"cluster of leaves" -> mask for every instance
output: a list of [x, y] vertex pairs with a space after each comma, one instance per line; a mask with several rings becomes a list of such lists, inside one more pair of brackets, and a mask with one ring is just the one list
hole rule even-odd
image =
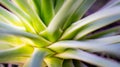
[[[4, 8], [0, 6], [0, 62], [9, 63], [15, 62], [19, 63], [20, 62], [24, 63], [24, 67], [47, 67], [45, 66], [52, 67], [86, 67], [87, 65], [83, 63], [85, 62], [94, 65], [102, 67], [120, 67], [120, 63], [114, 60], [95, 55], [94, 52], [99, 53], [104, 53], [119, 58], [120, 54], [119, 50], [120, 48], [120, 35], [116, 35], [118, 32], [120, 28], [119, 26], [93, 34], [90, 34], [90, 33], [110, 24], [115, 22], [116, 21], [120, 20], [120, 0], [112, 0], [109, 2], [102, 8], [98, 11], [84, 18], [82, 18], [85, 13], [95, 1], [96, 0], [0, 0], [0, 4], [1, 4], [7, 8]], [[75, 59], [76, 63], [73, 63], [73, 59]]]

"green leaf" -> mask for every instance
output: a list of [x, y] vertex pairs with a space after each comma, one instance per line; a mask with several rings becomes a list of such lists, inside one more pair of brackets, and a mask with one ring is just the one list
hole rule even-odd
[[73, 60], [65, 59], [63, 63], [63, 67], [74, 67], [74, 65], [72, 61]]
[[[17, 5], [18, 8], [24, 12], [25, 12], [26, 14], [31, 16], [35, 15], [34, 11], [32, 10], [32, 8], [29, 6], [29, 4], [28, 4], [28, 0], [12, 0], [12, 3], [14, 3], [15, 5]], [[31, 14], [31, 13], [33, 13]], [[32, 15], [32, 14], [34, 14]]]
[[57, 57], [67, 59], [74, 59], [83, 61], [91, 64], [96, 65], [100, 67], [115, 67], [113, 66], [117, 67], [120, 67], [120, 63], [117, 62], [112, 60], [100, 57], [93, 54], [88, 53], [84, 51], [78, 50], [68, 50], [64, 52], [56, 55]]
[[13, 24], [17, 26], [23, 26], [21, 21], [17, 16], [12, 13], [1, 7], [0, 8], [0, 17], [4, 19], [2, 20], [4, 20], [9, 23]]
[[49, 51], [45, 49], [39, 48], [41, 49], [37, 48], [36, 48], [33, 54], [31, 59], [30, 60], [28, 67], [41, 67], [42, 65], [42, 64], [44, 57], [46, 57], [49, 53]]
[[116, 6], [120, 6], [117, 4], [120, 4], [120, 0], [110, 0], [108, 3], [101, 8], [102, 9], [104, 10], [105, 9], [111, 8]]
[[19, 30], [25, 30], [23, 28], [19, 27], [9, 24], [1, 22], [0, 23], [0, 28], [3, 29], [1, 28], [5, 29], [12, 30], [18, 29]]
[[111, 35], [115, 35], [119, 33], [120, 26], [118, 26], [108, 29], [98, 32], [95, 33], [84, 37], [83, 39], [93, 39], [97, 38], [106, 37]]
[[63, 52], [67, 49], [70, 48], [79, 48], [85, 50], [95, 49], [97, 47], [103, 45], [107, 44], [105, 43], [101, 43], [103, 42], [99, 43], [96, 44], [96, 40], [95, 42], [93, 41], [91, 42], [87, 41], [89, 42], [85, 41], [86, 42], [82, 41], [59, 41], [61, 42], [57, 42], [49, 46], [49, 48], [55, 51], [59, 52]]
[[[53, 6], [54, 8], [53, 1], [54, 0], [49, 0], [49, 2], [45, 0], [31, 0], [32, 4], [33, 2], [34, 9], [39, 16], [40, 19], [41, 17], [41, 21], [42, 20], [44, 24], [48, 26], [48, 24], [49, 24], [51, 20], [54, 15], [54, 11]], [[48, 6], [47, 7], [47, 5], [48, 5]]]
[[50, 44], [51, 43], [42, 37], [35, 34], [30, 33], [22, 31], [18, 29], [17, 29], [14, 27], [8, 24], [0, 22], [0, 34], [8, 34], [20, 36], [29, 38], [36, 43], [35, 46], [37, 46], [41, 47], [46, 46]]
[[66, 0], [56, 0], [55, 9], [55, 13], [57, 13], [61, 8], [65, 1]]
[[40, 13], [41, 17], [41, 18], [46, 25], [48, 26], [50, 22], [54, 16], [55, 12], [54, 14], [54, 6], [52, 0], [41, 0], [40, 4], [41, 6], [41, 15]]
[[24, 45], [20, 46], [8, 49], [4, 50], [0, 50], [0, 59], [4, 58], [15, 57], [23, 57], [24, 56], [29, 57], [33, 51], [33, 48], [30, 46], [29, 46]]
[[[70, 41], [63, 41], [57, 42], [53, 44], [48, 47], [49, 48], [55, 51], [60, 52], [64, 52], [65, 50], [70, 48], [75, 49], [80, 49], [92, 52], [106, 52], [110, 54], [117, 55], [115, 56], [120, 56], [118, 52], [118, 51], [120, 48], [119, 41], [120, 43], [120, 37], [119, 36], [117, 37], [111, 37], [111, 39], [107, 40], [109, 38], [104, 38], [100, 40], [101, 39], [96, 40], [98, 39], [94, 40], [92, 40], [88, 41], [90, 40], [86, 41], [72, 41], [74, 40]], [[118, 42], [118, 44], [116, 45], [113, 44], [116, 43]], [[115, 41], [116, 40], [118, 41]], [[112, 45], [109, 45], [110, 44]]]
[[[84, 0], [74, 0], [76, 1], [70, 0], [66, 0], [66, 1], [63, 5], [59, 11], [58, 13], [57, 11], [57, 13], [53, 19], [51, 21], [47, 29], [47, 30], [49, 37], [48, 39], [51, 41], [53, 41], [53, 42], [57, 40], [60, 36], [62, 32], [61, 33], [61, 28], [64, 24], [67, 18], [72, 15], [82, 2]], [[57, 32], [57, 33], [56, 34], [56, 32]]]
[[2, 62], [7, 63], [24, 63], [27, 59], [27, 57], [10, 57], [8, 58], [9, 57], [0, 59], [0, 63], [4, 63]]
[[42, 37], [34, 34], [28, 33], [23, 31], [15, 30], [10, 30], [0, 29], [0, 33], [3, 34], [8, 34], [20, 36], [24, 37], [29, 38], [35, 43], [34, 46], [43, 47], [44, 47], [50, 44], [51, 42], [48, 41]]
[[62, 67], [63, 59], [61, 59], [54, 57], [46, 57], [44, 60], [48, 67]]
[[95, 39], [88, 40], [86, 41], [93, 43], [91, 42], [102, 43], [110, 44], [119, 43], [120, 41], [120, 35], [117, 35], [113, 36], [106, 37]]
[[40, 5], [41, 1], [42, 0], [30, 0], [33, 5], [33, 7], [35, 10], [35, 11], [39, 16], [40, 19], [41, 17], [40, 15], [41, 11], [41, 3]]
[[[27, 39], [29, 38], [20, 37], [6, 34], [0, 34], [0, 38], [1, 46], [3, 43], [3, 46], [8, 45], [12, 47], [20, 46], [21, 45], [26, 44], [30, 44], [31, 42]], [[5, 47], [1, 47], [0, 49], [3, 49]], [[26, 41], [27, 41], [27, 42], [26, 43]]]
[[14, 5], [10, 0], [0, 0], [0, 3], [6, 7], [20, 18], [25, 26], [26, 30], [30, 32], [35, 33], [35, 31], [33, 27], [32, 26], [31, 20], [29, 19], [31, 19], [30, 16], [29, 16], [24, 12], [20, 10], [16, 5], [15, 7], [15, 3]]
[[95, 49], [90, 50], [90, 51], [95, 52], [100, 52], [101, 53], [102, 52], [110, 54], [119, 58], [120, 54], [118, 51], [119, 51], [120, 47], [120, 43], [116, 44], [112, 44], [99, 47], [99, 46]]
[[[31, 58], [28, 58], [27, 60], [22, 67], [29, 67], [30, 66]], [[40, 64], [43, 65], [38, 67], [46, 67], [47, 66], [45, 62], [44, 61]]]
[[[108, 9], [104, 10], [101, 10], [91, 15], [87, 16], [87, 17], [80, 20], [74, 23], [64, 32], [62, 37], [60, 38], [63, 39], [71, 39], [82, 29], [86, 28], [87, 26], [87, 25], [91, 24], [92, 25], [94, 24], [95, 26], [101, 24], [99, 27], [99, 28], [109, 24], [120, 19], [120, 15], [118, 14], [120, 14], [119, 9], [120, 11], [120, 7], [115, 7], [113, 8]], [[95, 29], [97, 29], [93, 27], [93, 28], [92, 27], [93, 26], [89, 26], [90, 27], [92, 28], [91, 29]], [[102, 21], [102, 25], [101, 23]]]
[[70, 26], [71, 24], [80, 19], [81, 19], [81, 18], [85, 13], [92, 5], [95, 1], [96, 0], [84, 0], [77, 10], [75, 11], [73, 15], [68, 18], [63, 27], [63, 31], [64, 30]]
[[27, 13], [30, 17], [31, 23], [34, 28], [36, 31], [38, 33], [44, 30], [46, 27], [39, 17], [35, 12], [34, 10], [36, 10], [31, 8], [33, 7], [29, 5], [33, 4], [27, 0], [12, 0], [23, 12]]
[[104, 18], [95, 22], [91, 24], [88, 24], [88, 25], [83, 28], [85, 29], [81, 29], [74, 38], [76, 40], [83, 38], [83, 37], [92, 32], [103, 27], [115, 22], [116, 21], [120, 20], [120, 14], [117, 15], [113, 16], [112, 16], [104, 19]]
[[0, 40], [0, 50], [12, 48], [13, 46], [10, 45], [12, 44], [5, 42], [1, 42]]
[[[9, 24], [0, 22], [0, 30], [5, 30], [6, 30], [6, 34], [8, 31], [8, 33], [12, 32], [11, 33], [13, 32], [15, 34], [21, 35], [33, 38], [37, 38], [38, 36], [37, 35], [25, 32], [18, 29], [15, 29], [17, 28]], [[0, 33], [5, 33], [5, 31], [2, 32], [2, 31]]]
[[6, 19], [1, 16], [0, 17], [0, 22], [8, 22]]
[[87, 65], [82, 62], [78, 60], [73, 60], [73, 63], [75, 67], [86, 67]]

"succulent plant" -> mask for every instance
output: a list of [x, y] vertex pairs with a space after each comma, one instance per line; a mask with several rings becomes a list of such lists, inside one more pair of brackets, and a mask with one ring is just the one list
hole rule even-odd
[[0, 5], [1, 3], [4, 7], [0, 6], [0, 62], [3, 63], [24, 63], [23, 67], [89, 67], [88, 63], [89, 64], [96, 66], [103, 67], [120, 67], [120, 63], [117, 61], [108, 57], [107, 58], [102, 56], [103, 54], [108, 55], [111, 57], [115, 57], [119, 59], [120, 57], [120, 51], [119, 53], [120, 45], [120, 35], [117, 35], [118, 32], [120, 28], [119, 26], [105, 30], [100, 31], [93, 33], [95, 34], [90, 33], [93, 32], [97, 30], [115, 22], [116, 21], [120, 20], [120, 0], [112, 0], [99, 10], [89, 16], [83, 17], [86, 12], [91, 6], [95, 1], [96, 0], [0, 0]]

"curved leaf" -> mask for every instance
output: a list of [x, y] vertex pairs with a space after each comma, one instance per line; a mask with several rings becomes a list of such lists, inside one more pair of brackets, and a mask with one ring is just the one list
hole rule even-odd
[[40, 4], [41, 6], [41, 15], [40, 13], [41, 17], [41, 18], [46, 25], [48, 26], [50, 22], [54, 16], [55, 14], [54, 10], [54, 6], [52, 0], [41, 0]]
[[30, 33], [19, 31], [13, 30], [15, 31], [13, 31], [8, 30], [10, 31], [6, 30], [1, 29], [3, 30], [0, 29], [0, 33], [4, 34], [2, 33], [7, 34], [9, 34], [21, 36], [29, 38], [35, 43], [37, 43], [33, 45], [35, 46], [42, 47], [44, 47], [50, 44], [50, 42], [45, 39], [44, 38], [37, 35], [32, 34]]
[[17, 16], [12, 13], [1, 7], [0, 8], [0, 17], [4, 18], [5, 21], [12, 24], [19, 26], [23, 26], [21, 21]]
[[[120, 11], [120, 7], [115, 7], [113, 8], [112, 8], [104, 10], [99, 11], [93, 14], [88, 16], [89, 17], [83, 18], [83, 19], [76, 22], [69, 27], [63, 34], [61, 38], [61, 40], [64, 39], [69, 39], [73, 38], [83, 27], [83, 29], [86, 28], [87, 25], [93, 23], [95, 25], [97, 25], [102, 24], [98, 27], [100, 27], [111, 23], [111, 21], [113, 21], [112, 22], [120, 19], [120, 15], [118, 14], [120, 14], [119, 9]], [[107, 23], [103, 23], [101, 24], [102, 21], [106, 22]], [[96, 28], [92, 28], [92, 26], [89, 26], [93, 29], [97, 29]], [[116, 10], [118, 11], [113, 11]], [[108, 20], [112, 20], [110, 21]], [[94, 18], [95, 17], [97, 18]]]
[[117, 67], [120, 67], [120, 63], [117, 62], [112, 60], [100, 57], [93, 54], [88, 53], [80, 50], [69, 50], [67, 51], [66, 51], [62, 53], [56, 55], [57, 57], [67, 59], [74, 59], [83, 61], [89, 63], [102, 67], [115, 67], [113, 66]]
[[115, 35], [119, 33], [120, 26], [118, 26], [108, 29], [98, 32], [92, 34], [84, 37], [83, 39], [85, 40], [86, 39], [93, 39], [97, 38], [106, 37], [111, 35], [111, 36]]
[[37, 42], [37, 46], [41, 46], [42, 47], [50, 44], [51, 43], [42, 37], [35, 34], [30, 33], [18, 30], [16, 28], [5, 23], [0, 23], [0, 33], [3, 34], [4, 33], [5, 34], [9, 34], [21, 36], [26, 37], [32, 39], [36, 44]]
[[74, 65], [72, 61], [73, 60], [65, 59], [63, 63], [63, 67], [74, 67]]
[[46, 27], [44, 24], [35, 12], [34, 9], [33, 10], [31, 5], [30, 7], [31, 3], [27, 0], [12, 0], [23, 12], [27, 13], [30, 17], [31, 23], [34, 28], [36, 31], [38, 33], [44, 30]]
[[120, 2], [120, 0], [110, 0], [108, 3], [101, 8], [102, 10], [110, 8], [117, 6], [118, 6], [118, 5]]
[[96, 30], [108, 25], [115, 22], [116, 21], [120, 20], [120, 14], [117, 15], [113, 16], [112, 16], [104, 19], [104, 18], [95, 22], [91, 24], [89, 24], [79, 31], [75, 37], [74, 38], [74, 39], [78, 40], [76, 39], [80, 39], [86, 35]]
[[33, 48], [29, 46], [22, 45], [22, 46], [17, 47], [4, 50], [0, 50], [0, 59], [4, 58], [15, 57], [29, 56], [30, 56], [33, 51]]
[[10, 44], [6, 42], [1, 42], [0, 40], [0, 50], [12, 48], [13, 46]]
[[45, 56], [46, 58], [47, 54], [48, 56], [50, 52], [48, 50], [41, 48], [36, 48], [32, 56], [32, 59], [31, 57], [29, 64], [28, 62], [28, 67], [41, 67], [42, 65], [42, 63]]
[[48, 67], [62, 67], [63, 59], [61, 59], [54, 57], [46, 57], [44, 60]]
[[73, 23], [80, 19], [81, 19], [81, 18], [85, 13], [92, 5], [95, 1], [96, 0], [83, 0], [83, 1], [79, 7], [73, 14], [73, 15], [68, 18], [63, 27], [63, 31], [64, 30], [67, 28]]
[[[49, 40], [54, 42], [55, 41], [58, 39], [62, 32], [61, 31], [60, 32], [61, 28], [65, 22], [68, 17], [72, 15], [82, 2], [84, 0], [74, 0], [76, 1], [70, 0], [66, 0], [65, 2], [59, 11], [58, 13], [57, 11], [57, 13], [54, 18], [53, 18], [48, 26], [47, 30], [49, 37], [48, 38]], [[57, 33], [56, 34], [56, 32], [57, 32]]]
[[0, 63], [23, 63], [21, 64], [25, 63], [28, 58], [29, 57], [10, 57], [8, 58], [4, 58], [0, 59]]
[[11, 11], [17, 15], [22, 21], [25, 26], [26, 30], [30, 32], [35, 33], [35, 31], [33, 27], [32, 26], [31, 22], [30, 18], [31, 20], [30, 16], [26, 15], [25, 12], [21, 11], [16, 5], [15, 7], [15, 3], [14, 5], [10, 0], [0, 0], [0, 3], [4, 5], [6, 7]]
[[55, 13], [57, 13], [61, 8], [65, 1], [66, 0], [55, 0], [56, 2], [55, 6], [54, 10], [55, 8]]
[[120, 44], [119, 43], [117, 44], [113, 44], [113, 43], [117, 42], [113, 40], [112, 42], [101, 42], [103, 41], [99, 42], [98, 40], [98, 42], [94, 40], [90, 41], [63, 41], [57, 42], [48, 47], [49, 48], [55, 51], [60, 52], [64, 52], [65, 50], [70, 48], [75, 49], [80, 49], [85, 50], [91, 52], [103, 52], [118, 56], [120, 56], [120, 52], [119, 54], [118, 51], [120, 48]]

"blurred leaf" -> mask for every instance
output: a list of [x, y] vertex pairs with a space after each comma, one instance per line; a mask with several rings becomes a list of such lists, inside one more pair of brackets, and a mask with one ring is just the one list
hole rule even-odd
[[29, 38], [32, 39], [36, 44], [37, 42], [37, 46], [41, 46], [42, 47], [48, 45], [50, 42], [45, 39], [42, 37], [35, 34], [30, 33], [18, 30], [12, 26], [8, 24], [4, 23], [0, 23], [0, 33], [3, 34], [4, 33], [5, 34], [9, 34], [16, 35]]
[[32, 26], [31, 20], [29, 19], [31, 19], [29, 15], [28, 17], [27, 13], [26, 15], [25, 12], [21, 11], [16, 5], [15, 7], [15, 3], [14, 5], [10, 0], [0, 0], [1, 5], [2, 4], [15, 14], [21, 19], [27, 31], [34, 33], [35, 33], [35, 31], [33, 27]]
[[[99, 40], [97, 41], [98, 40], [94, 40], [88, 41], [90, 40], [86, 41], [72, 41], [74, 40], [70, 41], [63, 41], [57, 42], [53, 44], [50, 46], [48, 47], [51, 49], [58, 52], [64, 52], [65, 50], [70, 48], [75, 49], [80, 49], [92, 52], [105, 52], [113, 55], [120, 56], [120, 53], [119, 55], [118, 51], [120, 48], [120, 43], [119, 45], [120, 39], [116, 37], [117, 38], [114, 37], [109, 40], [106, 39], [104, 37], [103, 41], [104, 40], [103, 42]], [[118, 39], [116, 42], [115, 39]], [[106, 40], [106, 42], [104, 41]], [[117, 43], [118, 41], [118, 45]], [[114, 44], [115, 43], [117, 44]]]
[[41, 17], [41, 18], [46, 25], [48, 26], [50, 22], [54, 16], [55, 12], [54, 11], [54, 6], [52, 0], [41, 0], [40, 4], [41, 6], [41, 15], [40, 13]]
[[5, 18], [2, 20], [4, 20], [9, 23], [13, 24], [17, 26], [23, 26], [21, 21], [17, 16], [12, 13], [1, 7], [0, 8], [0, 17]]
[[0, 59], [4, 58], [15, 57], [21, 57], [26, 56], [26, 57], [30, 56], [33, 51], [33, 48], [29, 46], [21, 45], [23, 46], [20, 46], [8, 49], [4, 50], [0, 50]]
[[105, 30], [98, 32], [92, 34], [84, 37], [83, 39], [92, 39], [97, 38], [106, 37], [111, 35], [111, 36], [115, 35], [119, 33], [120, 26], [118, 26]]
[[73, 60], [65, 59], [63, 63], [63, 67], [74, 67], [74, 65], [72, 61]]
[[[105, 26], [113, 22], [116, 21], [120, 19], [120, 15], [119, 14], [120, 14], [119, 10], [120, 10], [120, 7], [114, 7], [114, 8], [106, 9], [106, 10], [102, 10], [95, 13], [94, 14], [88, 16], [72, 24], [63, 34], [61, 38], [61, 39], [72, 39], [76, 34], [78, 34], [79, 31], [81, 31], [81, 29], [84, 29], [87, 28], [87, 25], [91, 24], [91, 26], [89, 26], [91, 29], [95, 29], [95, 30], [102, 27]], [[76, 36], [77, 38], [74, 39], [79, 39], [80, 37], [78, 37]], [[97, 24], [99, 27], [96, 27]], [[114, 11], [114, 10], [117, 10], [117, 11]], [[94, 25], [94, 27], [92, 25]], [[94, 28], [95, 26], [96, 28]], [[94, 17], [96, 17], [94, 18]], [[99, 25], [99, 24], [101, 24]], [[81, 35], [82, 36], [82, 34]]]
[[[54, 42], [55, 41], [59, 38], [62, 32], [61, 33], [61, 28], [64, 24], [67, 18], [73, 14], [82, 2], [84, 0], [74, 0], [76, 1], [70, 0], [66, 0], [66, 1], [61, 8], [57, 13], [53, 19], [51, 21], [47, 29], [47, 30], [49, 37], [48, 38], [49, 40]], [[57, 33], [56, 34], [56, 32], [57, 32]]]
[[88, 63], [102, 67], [115, 67], [113, 66], [118, 67], [120, 66], [120, 64], [119, 63], [112, 60], [100, 57], [93, 54], [88, 53], [80, 50], [69, 50], [67, 51], [66, 51], [62, 53], [56, 55], [57, 57], [67, 59], [74, 59], [83, 61]]
[[64, 30], [67, 28], [73, 23], [82, 18], [85, 13], [92, 5], [95, 1], [96, 0], [84, 0], [76, 11], [68, 18], [63, 27], [63, 31]]
[[42, 37], [41, 37], [37, 35], [25, 32], [16, 30], [12, 31], [14, 30], [8, 30], [0, 29], [0, 33], [3, 34], [10, 34], [20, 36], [29, 38], [35, 43], [34, 46], [43, 47], [44, 47], [50, 44], [51, 42], [48, 41]]
[[32, 6], [29, 6], [33, 3], [31, 3], [27, 0], [12, 0], [23, 12], [27, 13], [30, 17], [31, 23], [33, 27], [36, 31], [38, 33], [44, 30], [45, 29], [45, 25], [44, 24], [39, 17], [35, 12], [33, 8], [32, 10]]
[[44, 60], [48, 67], [62, 67], [63, 59], [61, 59], [54, 57], [46, 57]]
[[42, 65], [43, 60], [46, 55], [48, 55], [48, 54], [47, 50], [43, 49], [39, 48], [41, 49], [37, 48], [36, 48], [32, 56], [32, 59], [31, 57], [29, 64], [28, 62], [28, 67], [41, 67]]
[[55, 13], [57, 13], [61, 8], [65, 1], [66, 0], [56, 0], [55, 9]]
[[10, 46], [12, 45], [6, 42], [1, 42], [0, 40], [0, 50], [12, 48], [14, 46]]
[[3, 62], [6, 63], [25, 63], [27, 59], [27, 57], [10, 57], [8, 58], [9, 57], [0, 59], [0, 62], [3, 63]]
[[102, 43], [110, 44], [119, 43], [120, 41], [120, 35], [114, 35], [116, 36], [111, 36], [99, 38], [95, 39], [88, 40], [86, 41], [93, 43], [91, 42]]
[[106, 18], [104, 18], [93, 23], [91, 24], [86, 25], [88, 26], [82, 27], [84, 28], [80, 30], [74, 38], [75, 39], [80, 39], [90, 33], [96, 30], [108, 25], [115, 22], [116, 21], [120, 20], [120, 14]]
[[117, 4], [120, 4], [120, 0], [111, 0], [100, 9], [102, 10], [110, 8], [117, 6], [120, 6]]

